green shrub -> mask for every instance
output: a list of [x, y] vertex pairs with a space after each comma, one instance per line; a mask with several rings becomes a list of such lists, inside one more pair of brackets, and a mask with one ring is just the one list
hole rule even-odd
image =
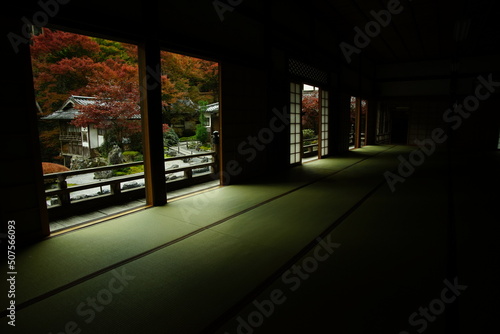
[[121, 168], [114, 170], [113, 171], [113, 176], [120, 176], [129, 175], [130, 173], [130, 167], [124, 167], [126, 168]]
[[134, 162], [143, 161], [144, 159], [143, 155], [141, 154], [137, 154], [139, 155], [134, 156]]
[[169, 147], [175, 146], [179, 142], [179, 138], [176, 132], [172, 129], [171, 129], [168, 131], [164, 132], [163, 136], [163, 140], [164, 146]]
[[196, 138], [199, 142], [203, 144], [208, 142], [209, 136], [209, 134], [205, 126], [198, 124], [196, 128]]
[[136, 151], [124, 151], [122, 154], [126, 162], [130, 162], [135, 161], [135, 157], [138, 155], [140, 155], [140, 152]]
[[142, 165], [138, 165], [140, 166], [133, 166], [129, 168], [129, 174], [134, 174], [144, 172], [144, 166]]
[[132, 157], [137, 155], [140, 154], [138, 151], [124, 151], [122, 154], [125, 156], [132, 156]]
[[190, 137], [182, 137], [178, 140], [181, 142], [191, 141], [195, 141], [196, 139], [196, 135], [194, 135]]
[[304, 129], [302, 130], [303, 138], [303, 139], [307, 139], [314, 138], [316, 135], [314, 130], [312, 129]]

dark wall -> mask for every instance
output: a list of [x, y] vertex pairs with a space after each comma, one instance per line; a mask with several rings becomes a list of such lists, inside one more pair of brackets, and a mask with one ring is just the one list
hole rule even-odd
[[[8, 221], [15, 220], [17, 244], [32, 240], [48, 235], [47, 214], [44, 199], [41, 162], [37, 128], [37, 110], [34, 97], [33, 82], [30, 64], [29, 48], [27, 43], [16, 44], [16, 51], [12, 46], [7, 38], [1, 38], [2, 59], [5, 66], [0, 77], [0, 97], [2, 104], [3, 125], [0, 134], [1, 141], [4, 143], [0, 157], [1, 191], [1, 233], [6, 233]], [[20, 31], [22, 22], [11, 17], [5, 16], [6, 12], [0, 13], [0, 34], [4, 37], [14, 31]]]
[[221, 94], [221, 130], [222, 164], [224, 175], [224, 184], [230, 184], [245, 178], [265, 173], [270, 148], [269, 144], [274, 140], [274, 133], [264, 129], [268, 129], [266, 109], [268, 100], [267, 91], [268, 78], [266, 71], [258, 68], [250, 68], [223, 61], [221, 65], [221, 84], [223, 88]]

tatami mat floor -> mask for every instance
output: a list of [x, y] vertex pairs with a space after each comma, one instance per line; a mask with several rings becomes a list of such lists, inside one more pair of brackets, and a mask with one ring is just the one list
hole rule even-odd
[[[498, 153], [456, 155], [450, 168], [446, 154], [438, 153], [428, 159], [391, 192], [383, 173], [398, 170], [399, 156], [408, 157], [414, 147], [373, 146], [357, 150], [345, 156], [314, 161], [280, 175], [244, 184], [224, 187], [174, 201], [163, 207], [150, 208], [42, 241], [23, 250], [18, 256], [16, 328], [9, 326], [3, 311], [0, 328], [6, 333], [284, 333], [460, 333], [482, 333], [491, 315], [498, 313], [498, 276], [498, 247], [493, 234], [488, 232], [498, 220], [494, 207], [498, 197], [487, 193], [499, 187]], [[430, 308], [430, 314], [422, 315], [419, 307]]]

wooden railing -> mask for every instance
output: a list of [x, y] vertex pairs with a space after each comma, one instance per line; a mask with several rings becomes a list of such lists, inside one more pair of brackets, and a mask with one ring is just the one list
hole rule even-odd
[[318, 149], [319, 145], [318, 141], [318, 137], [312, 137], [314, 138], [309, 138], [304, 140], [304, 142], [314, 141], [316, 140], [317, 142], [312, 144], [304, 145], [302, 146], [303, 152], [303, 157], [308, 157], [317, 154]]
[[[90, 208], [115, 204], [128, 200], [144, 198], [145, 194], [144, 185], [139, 185], [125, 189], [122, 187], [122, 183], [143, 179], [145, 174], [142, 172], [128, 175], [111, 177], [80, 185], [68, 186], [67, 179], [72, 176], [91, 174], [98, 172], [110, 171], [144, 165], [143, 161], [127, 163], [85, 169], [48, 174], [43, 175], [44, 180], [57, 180], [57, 189], [47, 189], [45, 193], [47, 200], [47, 206], [52, 219], [66, 216], [77, 213], [81, 209], [87, 210]], [[165, 170], [167, 190], [173, 190], [195, 184], [214, 180], [213, 176], [215, 172], [216, 165], [215, 152], [205, 152], [203, 153], [175, 157], [165, 158], [165, 162], [183, 160], [204, 157], [208, 157], [210, 161], [187, 166], [171, 168]], [[84, 198], [72, 198], [71, 194], [76, 192], [100, 187], [100, 191], [95, 195]], [[183, 171], [183, 176], [174, 178], [166, 176], [175, 174]]]

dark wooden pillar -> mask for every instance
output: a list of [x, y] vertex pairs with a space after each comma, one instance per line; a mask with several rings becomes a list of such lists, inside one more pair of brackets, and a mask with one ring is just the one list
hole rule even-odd
[[360, 97], [356, 97], [356, 107], [355, 113], [356, 117], [355, 126], [355, 148], [360, 148], [361, 146], [361, 99]]
[[161, 69], [160, 47], [156, 28], [158, 11], [156, 2], [151, 1], [143, 3], [142, 7], [144, 20], [143, 29], [143, 40], [139, 47], [139, 69], [141, 96], [141, 114], [143, 133], [145, 182], [146, 188], [146, 200], [148, 205], [160, 206], [166, 204], [166, 188], [163, 143], [162, 120], [161, 87]]

